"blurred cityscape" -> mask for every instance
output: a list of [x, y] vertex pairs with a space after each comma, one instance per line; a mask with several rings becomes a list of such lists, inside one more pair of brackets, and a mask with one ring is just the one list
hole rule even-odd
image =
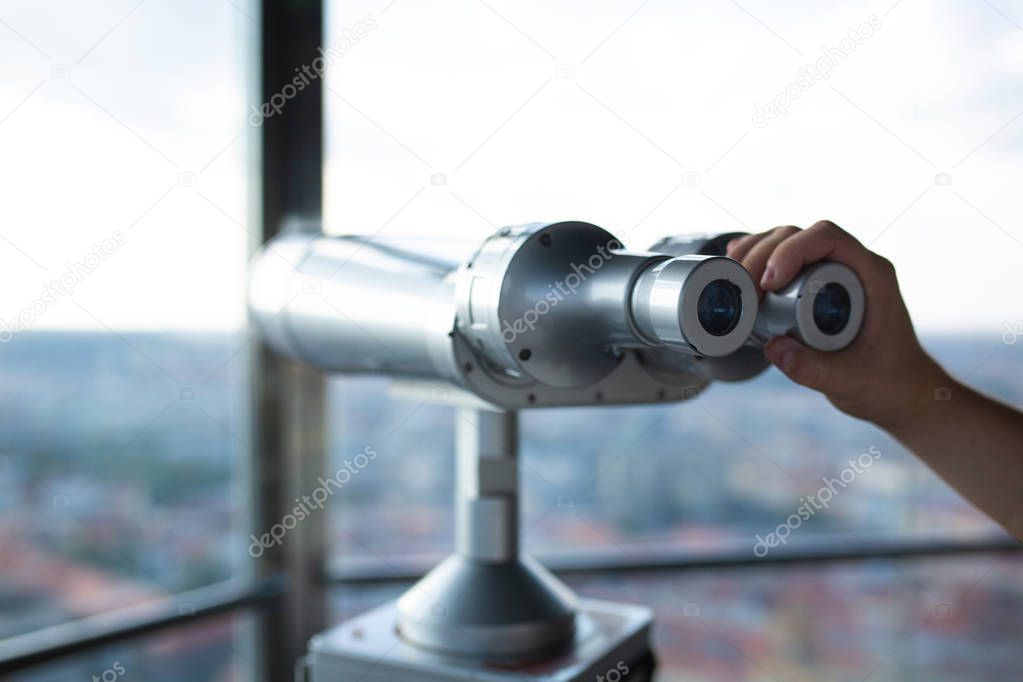
[[[246, 472], [249, 454], [246, 336], [34, 332], [7, 343], [0, 358], [0, 576], [0, 638], [217, 582], [246, 572], [248, 499]], [[713, 385], [693, 402], [684, 405], [538, 411], [522, 416], [523, 530], [527, 549], [538, 556], [633, 560], [668, 553], [754, 552], [755, 538], [771, 532], [862, 453], [879, 452], [876, 461], [787, 539], [788, 548], [835, 542], [868, 545], [876, 541], [999, 538], [1002, 533], [881, 431], [835, 411], [824, 399], [769, 371], [750, 383]], [[926, 579], [907, 579], [915, 570], [875, 561], [837, 569], [760, 569], [726, 584], [722, 575], [688, 573], [684, 581], [704, 581], [707, 594], [686, 597], [706, 611], [713, 604], [715, 633], [680, 616], [685, 605], [670, 575], [583, 581], [581, 591], [659, 606], [668, 680], [771, 679], [746, 660], [752, 657], [777, 679], [861, 679], [871, 671], [868, 662], [910, 635], [918, 652], [943, 651], [955, 658], [950, 668], [908, 669], [932, 679], [1007, 679], [1020, 654], [985, 651], [989, 642], [1012, 636], [1023, 622], [1023, 563], [988, 557], [998, 567], [983, 579], [959, 560], [932, 561]], [[329, 531], [339, 567], [387, 574], [394, 565], [440, 557], [452, 546], [452, 411], [447, 400], [399, 401], [379, 379], [335, 379], [329, 384], [332, 473], [369, 446], [378, 454], [329, 501]], [[1023, 403], [1023, 351], [996, 338], [939, 337], [927, 339], [927, 347], [958, 376], [1010, 402]], [[183, 673], [180, 659], [167, 678], [154, 668], [145, 679], [244, 680], [248, 666], [238, 662], [238, 628], [225, 621], [191, 638], [196, 668]], [[931, 593], [969, 594], [972, 617], [953, 612], [910, 633], [905, 614], [941, 608]], [[374, 605], [374, 592], [339, 589], [337, 617]], [[951, 618], [986, 646], [952, 647], [955, 642], [974, 640], [948, 625]], [[64, 679], [67, 669], [20, 679]], [[100, 657], [75, 669], [85, 674], [104, 660]]]

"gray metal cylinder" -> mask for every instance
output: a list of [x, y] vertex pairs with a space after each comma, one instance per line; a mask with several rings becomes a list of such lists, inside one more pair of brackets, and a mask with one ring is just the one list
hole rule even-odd
[[[737, 262], [729, 258], [688, 255], [661, 261], [648, 268], [640, 275], [632, 293], [632, 309], [635, 322], [642, 335], [654, 344], [663, 344], [673, 349], [708, 357], [721, 357], [736, 351], [746, 342], [753, 328], [757, 312], [757, 296], [755, 286], [747, 271]], [[738, 293], [738, 310], [731, 328], [721, 333], [714, 333], [701, 319], [701, 304], [708, 287], [726, 285]]]
[[474, 561], [499, 563], [513, 560], [518, 555], [518, 413], [458, 409], [455, 425], [456, 433], [456, 520], [455, 549], [458, 554]]
[[327, 237], [294, 234], [281, 236], [264, 247], [250, 265], [249, 310], [255, 326], [262, 331], [264, 340], [279, 352], [327, 371], [354, 373], [375, 373], [408, 377], [456, 379], [449, 335], [453, 331], [455, 315], [453, 274], [457, 264], [358, 237]]
[[861, 327], [865, 313], [865, 295], [861, 282], [853, 270], [843, 264], [832, 262], [820, 262], [807, 267], [785, 289], [765, 294], [750, 343], [762, 345], [775, 336], [790, 334], [812, 348], [825, 351], [838, 351], [848, 346], [856, 337]]

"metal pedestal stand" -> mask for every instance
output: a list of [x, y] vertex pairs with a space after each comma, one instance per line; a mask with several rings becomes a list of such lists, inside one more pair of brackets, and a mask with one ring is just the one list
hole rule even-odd
[[623, 675], [626, 668], [630, 682], [649, 680], [653, 666], [649, 643], [652, 613], [644, 607], [577, 599], [568, 588], [535, 561], [518, 553], [518, 426], [516, 413], [475, 408], [458, 410], [456, 421], [456, 552], [398, 599], [312, 638], [300, 672], [308, 682], [436, 682], [457, 680], [578, 682]]

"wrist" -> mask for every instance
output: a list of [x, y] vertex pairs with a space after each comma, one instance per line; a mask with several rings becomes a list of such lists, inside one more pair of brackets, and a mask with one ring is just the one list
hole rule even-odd
[[940, 418], [941, 408], [948, 404], [959, 385], [938, 363], [921, 350], [920, 362], [904, 376], [895, 392], [898, 396], [896, 408], [891, 411], [890, 418], [883, 423], [877, 424], [902, 442], [912, 441], [915, 433], [929, 430], [935, 418]]

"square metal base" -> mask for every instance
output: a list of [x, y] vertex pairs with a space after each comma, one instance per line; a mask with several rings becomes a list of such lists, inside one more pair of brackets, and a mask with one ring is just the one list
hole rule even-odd
[[441, 655], [410, 646], [398, 636], [395, 626], [398, 620], [395, 602], [390, 602], [312, 638], [305, 662], [304, 679], [310, 682], [446, 682], [469, 680], [480, 682], [540, 682], [591, 682], [596, 679], [624, 679], [627, 673], [630, 682], [642, 682], [651, 678], [653, 664], [649, 642], [652, 612], [645, 607], [581, 599], [578, 604], [577, 629], [574, 642], [566, 651], [548, 660], [523, 664], [496, 663]]

